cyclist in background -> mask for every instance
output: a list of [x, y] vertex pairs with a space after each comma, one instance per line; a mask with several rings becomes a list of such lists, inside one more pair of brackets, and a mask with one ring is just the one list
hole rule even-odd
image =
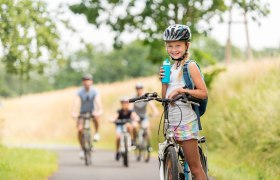
[[[140, 119], [138, 115], [132, 110], [130, 109], [129, 100], [127, 97], [124, 97], [120, 99], [121, 107], [122, 108], [118, 110], [113, 119], [113, 121], [115, 121], [119, 119], [123, 119], [122, 120], [126, 119], [128, 123], [126, 123], [128, 133], [130, 133], [132, 138], [132, 141], [134, 141], [135, 137], [132, 132], [133, 132], [133, 127], [137, 126], [137, 124]], [[122, 125], [120, 125], [116, 124], [116, 155], [115, 157], [117, 161], [119, 160], [120, 156], [121, 155], [119, 151], [120, 145], [120, 137], [122, 130]]]
[[[152, 101], [146, 102], [140, 101], [142, 102], [136, 102], [132, 104], [133, 108], [133, 109], [137, 114], [140, 118], [140, 126], [144, 128], [147, 128], [148, 136], [149, 138], [150, 134], [150, 124], [148, 116], [147, 109], [148, 105], [152, 110], [153, 112], [153, 116], [157, 116], [159, 113], [158, 109]], [[136, 89], [136, 96], [134, 97], [139, 97], [143, 95], [144, 95], [144, 87], [142, 83], [137, 83], [135, 87]], [[135, 135], [136, 134], [136, 130], [134, 130]]]
[[[91, 113], [93, 118], [93, 122], [95, 129], [95, 133], [93, 137], [94, 142], [95, 141], [99, 141], [100, 140], [99, 129], [99, 118], [102, 113], [102, 105], [100, 95], [98, 91], [93, 87], [93, 80], [91, 75], [87, 74], [82, 77], [82, 81], [83, 87], [81, 87], [78, 91], [74, 100], [72, 114], [73, 119], [77, 119], [78, 139], [81, 146], [82, 148], [82, 137], [83, 125], [83, 121], [80, 117], [80, 115], [87, 113]], [[80, 155], [81, 159], [82, 158], [84, 154], [81, 150]]]

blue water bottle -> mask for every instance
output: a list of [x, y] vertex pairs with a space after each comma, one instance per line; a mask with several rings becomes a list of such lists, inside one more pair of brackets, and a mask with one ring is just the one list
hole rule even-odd
[[162, 79], [162, 83], [164, 84], [168, 84], [170, 81], [170, 74], [171, 64], [169, 60], [168, 59], [167, 57], [166, 59], [163, 63], [163, 66], [162, 66], [164, 70], [164, 77]]

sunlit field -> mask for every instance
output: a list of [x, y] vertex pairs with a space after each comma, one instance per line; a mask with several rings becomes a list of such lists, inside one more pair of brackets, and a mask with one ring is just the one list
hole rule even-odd
[[[76, 123], [71, 117], [71, 112], [73, 99], [78, 88], [74, 87], [62, 90], [31, 95], [26, 95], [18, 98], [3, 100], [4, 108], [0, 109], [2, 121], [2, 142], [13, 145], [20, 144], [55, 144], [59, 143], [68, 144], [72, 144], [76, 143]], [[130, 97], [134, 95], [135, 91], [134, 87], [137, 82], [143, 82], [147, 91], [152, 91], [159, 90], [160, 86], [159, 80], [155, 77], [151, 77], [149, 78], [143, 78], [108, 84], [104, 84], [96, 85], [96, 87], [101, 94], [102, 98], [104, 113], [101, 118], [101, 133], [102, 139], [99, 144], [109, 147], [113, 147], [112, 141], [114, 137], [114, 124], [109, 122], [109, 121], [119, 107], [119, 99], [123, 96], [128, 96]]]

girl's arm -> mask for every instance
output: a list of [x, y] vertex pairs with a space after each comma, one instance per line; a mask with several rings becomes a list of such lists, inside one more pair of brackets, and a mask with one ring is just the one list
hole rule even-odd
[[178, 94], [182, 93], [186, 93], [190, 94], [190, 95], [200, 99], [206, 99], [208, 96], [207, 88], [203, 80], [199, 70], [195, 63], [193, 63], [193, 62], [189, 64], [190, 72], [191, 77], [195, 85], [196, 89], [189, 89], [179, 88], [175, 90], [170, 94], [168, 98], [172, 98], [171, 99], [177, 96]]
[[168, 86], [168, 84], [163, 84], [162, 82], [162, 98], [165, 98], [166, 97], [166, 93]]

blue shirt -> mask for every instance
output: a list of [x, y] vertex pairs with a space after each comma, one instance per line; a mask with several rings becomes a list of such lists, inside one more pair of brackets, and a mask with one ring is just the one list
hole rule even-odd
[[94, 110], [94, 101], [96, 97], [98, 94], [97, 90], [96, 90], [91, 86], [89, 90], [90, 91], [85, 91], [87, 90], [83, 87], [80, 89], [79, 90], [77, 94], [80, 97], [81, 103], [80, 113], [85, 113], [90, 112], [91, 114]]

